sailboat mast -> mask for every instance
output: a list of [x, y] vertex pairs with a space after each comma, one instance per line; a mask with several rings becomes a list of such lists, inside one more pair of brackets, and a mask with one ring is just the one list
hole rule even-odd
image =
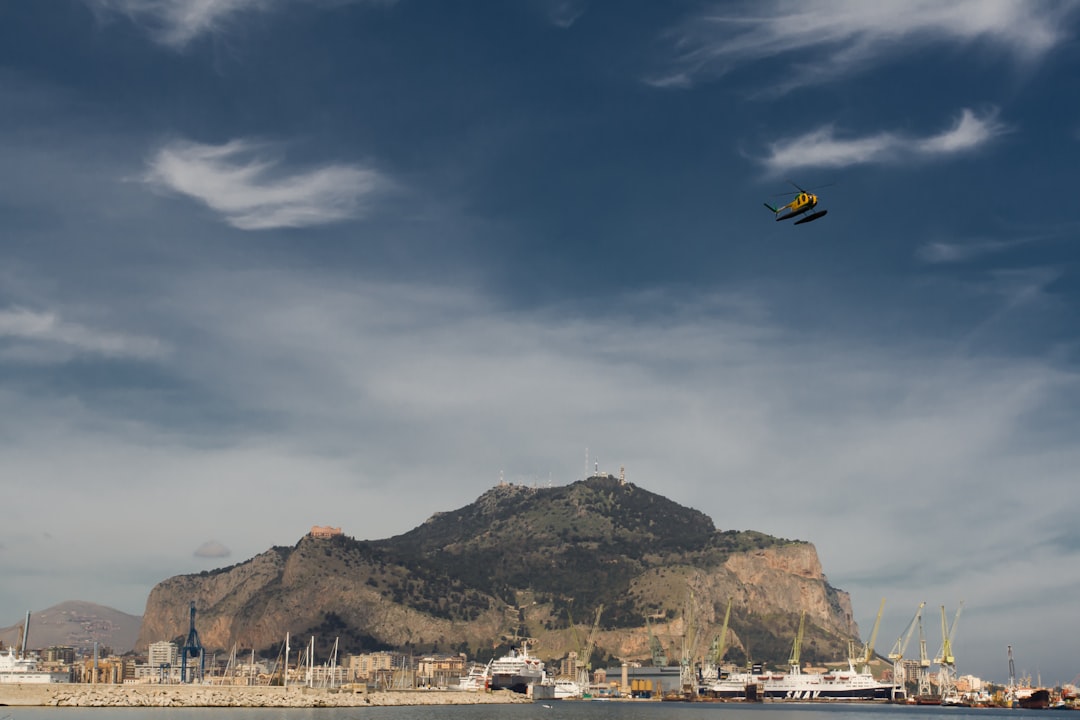
[[284, 667], [284, 682], [283, 684], [286, 691], [288, 688], [288, 668], [290, 648], [289, 643], [289, 634], [287, 631], [285, 640]]

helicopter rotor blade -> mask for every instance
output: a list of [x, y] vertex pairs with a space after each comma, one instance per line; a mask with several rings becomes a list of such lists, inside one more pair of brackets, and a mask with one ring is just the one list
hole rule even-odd
[[790, 191], [782, 193], [776, 193], [776, 197], [792, 195], [796, 195], [802, 193], [811, 193], [819, 189], [834, 186], [836, 183], [829, 183], [821, 185], [818, 185], [808, 189], [803, 188], [792, 181], [788, 180], [788, 182], [798, 189], [795, 191]]

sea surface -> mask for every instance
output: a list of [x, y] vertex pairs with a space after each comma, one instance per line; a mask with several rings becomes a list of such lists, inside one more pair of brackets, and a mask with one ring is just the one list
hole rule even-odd
[[194, 708], [44, 708], [0, 707], [0, 720], [137, 720], [143, 718], [158, 720], [208, 720], [222, 718], [230, 720], [991, 720], [1080, 720], [1080, 712], [1064, 710], [1020, 710], [849, 703], [826, 704], [816, 703], [678, 703], [647, 701], [626, 702], [584, 701], [549, 701], [523, 705], [430, 706], [302, 709]]

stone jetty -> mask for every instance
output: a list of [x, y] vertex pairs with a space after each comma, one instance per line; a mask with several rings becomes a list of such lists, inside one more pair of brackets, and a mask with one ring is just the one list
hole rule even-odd
[[358, 692], [346, 689], [295, 687], [289, 688], [262, 686], [158, 685], [138, 684], [124, 685], [59, 684], [0, 684], [0, 705], [14, 706], [93, 707], [286, 707], [290, 708], [488, 704], [528, 703], [532, 701], [524, 695], [503, 690], [492, 692], [437, 690], [413, 690]]

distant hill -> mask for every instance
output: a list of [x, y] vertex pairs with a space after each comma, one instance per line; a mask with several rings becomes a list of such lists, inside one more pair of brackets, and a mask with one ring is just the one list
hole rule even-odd
[[[54, 646], [69, 646], [90, 651], [97, 641], [99, 649], [110, 648], [119, 655], [134, 648], [142, 618], [94, 603], [77, 601], [68, 601], [31, 614], [28, 641], [29, 648], [38, 649]], [[5, 646], [18, 647], [22, 641], [24, 616], [8, 627], [0, 629], [0, 640]]]
[[344, 535], [321, 540], [306, 535], [293, 547], [277, 547], [230, 568], [166, 579], [151, 591], [137, 647], [159, 640], [182, 640], [187, 634], [189, 601], [196, 601], [199, 636], [207, 648], [228, 651], [233, 645], [274, 652], [288, 632], [301, 637], [313, 636], [324, 651], [339, 637], [343, 653], [387, 648], [466, 653], [481, 659], [525, 637], [532, 638], [531, 650], [548, 660], [580, 648], [602, 606], [595, 637], [599, 655], [650, 661], [650, 627], [656, 643], [676, 660], [686, 627], [683, 614], [692, 615], [703, 653], [718, 631], [730, 597], [733, 606], [728, 658], [786, 661], [802, 611], [808, 616], [801, 657], [808, 661], [834, 660], [846, 655], [848, 640], [857, 636], [848, 595], [828, 585], [813, 545], [749, 531], [718, 531], [708, 516], [630, 483], [600, 476], [550, 489], [501, 484], [459, 510], [436, 514], [414, 530], [385, 540], [358, 541]]

